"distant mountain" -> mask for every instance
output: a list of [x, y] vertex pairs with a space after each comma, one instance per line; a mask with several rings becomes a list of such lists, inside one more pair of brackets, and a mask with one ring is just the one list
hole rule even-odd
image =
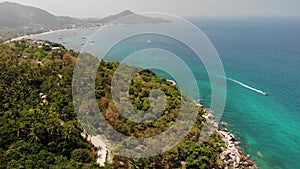
[[0, 5], [0, 42], [16, 37], [28, 34], [40, 33], [45, 32], [51, 30], [55, 30], [59, 29], [70, 28], [89, 27], [102, 25], [113, 21], [119, 19], [116, 24], [131, 24], [150, 23], [154, 23], [169, 22], [165, 20], [160, 18], [152, 18], [140, 15], [137, 14], [130, 18], [130, 21], [119, 18], [126, 16], [133, 15], [134, 13], [128, 10], [127, 10], [115, 15], [111, 15], [101, 19], [97, 18], [81, 19], [72, 17], [60, 16], [56, 16], [44, 10], [35, 7], [27, 6], [15, 3], [9, 2], [2, 2]]
[[48, 12], [38, 8], [22, 5], [16, 3], [6, 2], [2, 2], [4, 3], [0, 3], [0, 24], [1, 28], [20, 29], [28, 27], [38, 26], [48, 28], [54, 28], [63, 27], [67, 25], [76, 23], [77, 19], [69, 17], [58, 17]]
[[111, 15], [100, 20], [104, 23], [113, 21], [118, 24], [134, 24], [149, 23], [153, 23], [153, 24], [157, 23], [161, 23], [170, 22], [170, 21], [160, 18], [155, 18], [147, 17], [142, 15], [136, 14], [133, 12], [129, 10], [126, 10], [120, 13], [115, 15]]

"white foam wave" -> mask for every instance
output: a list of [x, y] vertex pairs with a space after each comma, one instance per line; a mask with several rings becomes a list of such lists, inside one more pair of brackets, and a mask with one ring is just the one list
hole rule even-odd
[[248, 85], [245, 84], [239, 81], [229, 78], [226, 79], [230, 81], [231, 81], [240, 85], [246, 88], [256, 92], [264, 95], [268, 95], [268, 93], [257, 89]]

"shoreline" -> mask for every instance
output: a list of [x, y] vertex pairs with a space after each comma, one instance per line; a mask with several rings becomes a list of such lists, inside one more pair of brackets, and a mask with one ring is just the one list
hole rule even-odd
[[[202, 117], [203, 117], [207, 120], [208, 124], [212, 124], [212, 127], [209, 127], [209, 132], [216, 132], [221, 136], [223, 141], [224, 141], [226, 146], [222, 147], [222, 151], [219, 155], [221, 160], [225, 162], [227, 166], [224, 168], [227, 169], [231, 168], [238, 169], [258, 169], [256, 162], [253, 161], [248, 158], [251, 156], [244, 151], [238, 146], [242, 143], [237, 140], [235, 135], [230, 132], [229, 132], [227, 128], [221, 129], [218, 124], [218, 123], [214, 121], [215, 118], [210, 109], [206, 108], [205, 108], [199, 103], [195, 102], [199, 108], [203, 109], [205, 113]], [[96, 162], [101, 166], [105, 166], [106, 162], [107, 163], [111, 164], [113, 161], [113, 156], [112, 152], [108, 149], [105, 143], [98, 137], [100, 136], [88, 135], [82, 133], [82, 136], [90, 143], [96, 148], [97, 155], [96, 156]], [[222, 125], [222, 126], [226, 126], [223, 124], [227, 124], [226, 122], [222, 122]]]
[[[199, 102], [195, 101], [195, 102], [199, 108], [204, 109], [205, 114], [203, 116], [206, 120], [214, 126], [213, 131], [219, 133], [225, 143], [226, 147], [222, 148], [222, 153], [219, 154], [221, 159], [230, 167], [238, 169], [248, 168], [251, 169], [256, 169], [258, 168], [255, 162], [250, 160], [249, 159], [250, 155], [243, 151], [242, 151], [240, 147], [239, 148], [240, 143], [233, 134], [229, 132], [225, 127], [225, 129], [221, 129], [218, 124], [214, 119], [213, 113], [210, 109], [206, 108], [201, 104]], [[97, 161], [100, 165], [104, 165], [105, 162], [110, 161], [113, 159], [108, 160], [107, 157], [109, 157], [109, 151], [101, 142], [101, 144], [94, 138], [98, 136], [89, 136], [87, 140], [88, 141], [92, 142], [93, 145], [98, 148], [102, 147], [102, 151], [100, 148], [97, 155], [98, 158]], [[37, 34], [26, 35], [11, 39], [3, 43], [7, 43], [24, 39], [30, 37], [30, 36], [43, 35], [60, 32], [63, 31], [70, 30], [72, 29], [58, 29], [60, 30], [49, 31]], [[177, 85], [175, 81], [167, 79], [165, 80], [169, 82], [173, 85]], [[223, 127], [227, 125], [223, 125], [223, 121], [222, 123]], [[79, 28], [73, 28], [76, 29], [81, 29]], [[103, 156], [105, 157], [103, 160]]]
[[14, 38], [11, 39], [4, 42], [2, 43], [9, 43], [15, 41], [21, 40], [23, 39], [27, 39], [31, 36], [46, 35], [48, 34], [60, 32], [66, 30], [71, 30], [69, 29], [59, 29], [57, 30], [52, 30], [40, 33], [35, 34], [25, 35]]
[[81, 29], [85, 29], [88, 28], [86, 29], [101, 27], [103, 26], [92, 26], [88, 27], [84, 27], [68, 28], [53, 30], [51, 30], [40, 33], [32, 34], [28, 35], [24, 35], [17, 37], [11, 39], [1, 43], [5, 43], [3, 44], [7, 43], [20, 40], [25, 39], [30, 39], [31, 36], [36, 36], [45, 35], [53, 33], [56, 33], [64, 31], [77, 30]]
[[[194, 100], [195, 104], [197, 105], [199, 109], [203, 109], [205, 114], [201, 117], [203, 117], [207, 120], [208, 124], [212, 124], [212, 127], [210, 127], [209, 131], [213, 132], [217, 132], [222, 138], [222, 139], [225, 143], [226, 147], [222, 148], [222, 153], [220, 153], [220, 157], [227, 165], [229, 167], [237, 169], [258, 169], [257, 164], [253, 161], [248, 158], [251, 156], [244, 151], [238, 146], [242, 143], [237, 140], [235, 135], [230, 132], [229, 132], [227, 128], [221, 129], [219, 125], [215, 120], [215, 117], [212, 110], [208, 108], [206, 108], [198, 101]], [[165, 80], [171, 83], [171, 84], [176, 86], [177, 85], [175, 81], [168, 79]], [[221, 124], [223, 126], [227, 126], [227, 123], [223, 121]]]
[[9, 40], [5, 40], [7, 41], [1, 42], [1, 43], [5, 44], [11, 42], [20, 40], [25, 39], [30, 39], [31, 36], [36, 36], [45, 35], [53, 33], [57, 33], [63, 31], [68, 31], [75, 30], [86, 29], [101, 28], [113, 26], [117, 26], [128, 25], [126, 24], [106, 24], [102, 25], [91, 26], [83, 27], [67, 28], [52, 30], [51, 30], [40, 33], [35, 33], [27, 35], [23, 35], [18, 37], [12, 38]]
[[[251, 156], [244, 151], [238, 146], [242, 143], [237, 140], [235, 135], [230, 132], [229, 132], [227, 128], [222, 129], [216, 121], [215, 123], [215, 118], [212, 111], [211, 110], [207, 108], [203, 108], [205, 113], [203, 116], [208, 122], [208, 123], [213, 124], [214, 128], [213, 131], [219, 133], [225, 143], [226, 147], [222, 148], [222, 153], [220, 153], [220, 157], [227, 165], [229, 167], [237, 169], [258, 169], [257, 164], [253, 161], [248, 158]], [[226, 127], [227, 123], [223, 121], [221, 125]]]

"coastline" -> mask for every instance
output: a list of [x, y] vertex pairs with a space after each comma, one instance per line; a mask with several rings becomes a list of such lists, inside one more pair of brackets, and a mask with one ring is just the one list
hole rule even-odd
[[[199, 101], [193, 100], [198, 107], [198, 108], [204, 110], [204, 114], [201, 116], [207, 120], [205, 127], [209, 130], [206, 132], [217, 132], [222, 138], [225, 143], [225, 147], [222, 147], [222, 151], [219, 155], [221, 159], [228, 165], [224, 168], [227, 169], [231, 168], [238, 169], [258, 169], [257, 164], [253, 161], [249, 159], [250, 155], [243, 151], [239, 146], [242, 143], [237, 140], [235, 135], [229, 132], [227, 128], [222, 129], [219, 124], [215, 121], [215, 117], [212, 110], [203, 106]], [[93, 136], [89, 135], [85, 137], [95, 148], [96, 146], [97, 155], [96, 162], [101, 166], [105, 166], [105, 163], [109, 163], [109, 164], [113, 162], [113, 155], [102, 140], [97, 136]], [[175, 81], [168, 79], [165, 80], [175, 86], [177, 85]], [[221, 124], [223, 126], [227, 126], [227, 123], [223, 121]]]
[[[258, 168], [255, 162], [249, 160], [250, 155], [249, 155], [242, 151], [240, 147], [238, 145], [241, 143], [237, 141], [235, 136], [226, 129], [221, 129], [218, 124], [218, 123], [214, 121], [214, 119], [213, 112], [199, 103], [195, 101], [196, 104], [201, 108], [205, 110], [205, 114], [203, 116], [207, 121], [212, 123], [214, 127], [214, 131], [218, 132], [222, 137], [226, 145], [222, 151], [223, 151], [220, 155], [221, 159], [230, 167], [240, 169], [240, 168], [244, 168], [257, 169]], [[86, 140], [93, 142], [91, 143], [96, 147], [100, 148], [97, 157], [100, 158], [96, 161], [103, 165], [105, 164], [105, 162], [112, 160], [107, 160], [109, 150], [105, 147], [100, 147], [104, 145], [96, 142], [98, 141], [94, 141], [96, 136], [90, 136], [91, 138]], [[66, 30], [67, 29], [59, 29], [61, 30], [49, 31], [37, 34], [28, 35], [17, 37], [5, 42], [5, 43], [20, 40], [24, 38], [27, 38], [31, 36], [39, 35], [43, 35], [47, 34], [54, 33]], [[168, 81], [174, 85], [178, 85], [174, 81], [166, 79]], [[80, 28], [76, 28], [74, 29], [78, 29]], [[103, 156], [105, 157], [103, 160]]]
[[[226, 167], [226, 169], [229, 167], [231, 168], [240, 169], [258, 169], [257, 164], [253, 161], [249, 159], [250, 155], [243, 151], [239, 146], [242, 143], [237, 140], [235, 135], [230, 132], [229, 132], [227, 128], [221, 129], [219, 125], [215, 120], [215, 117], [212, 110], [208, 108], [206, 108], [198, 101], [194, 100], [195, 104], [197, 105], [199, 109], [203, 109], [205, 114], [203, 116], [207, 121], [208, 126], [207, 124], [208, 130], [210, 132], [217, 132], [222, 138], [222, 139], [225, 143], [226, 147], [222, 147], [222, 153], [220, 153], [220, 158], [225, 162], [228, 167]], [[173, 85], [177, 85], [175, 81], [168, 79], [165, 80], [169, 82]], [[221, 124], [223, 126], [227, 126], [227, 123], [223, 121]]]
[[[238, 169], [258, 169], [257, 164], [253, 161], [249, 159], [250, 155], [243, 151], [239, 146], [241, 143], [236, 139], [235, 135], [230, 132], [225, 128], [226, 129], [221, 129], [218, 124], [218, 123], [214, 121], [215, 118], [211, 110], [198, 103], [195, 100], [195, 102], [199, 108], [203, 109], [205, 113], [203, 116], [207, 121], [207, 124], [212, 124], [212, 127], [209, 127], [209, 132], [217, 132], [221, 136], [223, 141], [224, 141], [226, 146], [222, 148], [222, 153], [219, 154], [220, 158], [225, 162], [227, 166], [224, 168], [227, 169], [231, 168]], [[95, 147], [97, 152], [96, 161], [100, 166], [105, 166], [106, 162], [107, 163], [111, 164], [113, 161], [113, 156], [112, 152], [108, 149], [104, 142], [97, 136], [87, 135], [83, 133], [82, 132], [83, 137]], [[222, 125], [225, 126], [226, 122], [222, 122]]]
[[[236, 136], [238, 140], [243, 143], [239, 146], [246, 152], [250, 154], [252, 159], [256, 162], [259, 167], [263, 168], [266, 166], [274, 166], [278, 165], [283, 166], [293, 166], [294, 164], [290, 157], [296, 153], [282, 150], [290, 150], [289, 147], [293, 145], [292, 139], [282, 132], [287, 131], [291, 133], [295, 133], [293, 128], [290, 128], [291, 130], [286, 130], [295, 123], [289, 119], [286, 121], [290, 123], [284, 127], [277, 127], [286, 123], [279, 120], [269, 121], [265, 120], [264, 116], [267, 116], [273, 112], [277, 116], [277, 111], [269, 106], [266, 106], [274, 103], [274, 105], [278, 106], [279, 110], [285, 113], [286, 115], [285, 106], [288, 101], [283, 104], [273, 101], [274, 94], [270, 98], [266, 98], [256, 93], [243, 88], [237, 84], [231, 83], [229, 87], [232, 91], [228, 96], [230, 110], [226, 113], [224, 113], [224, 119], [228, 124], [227, 128]], [[248, 74], [241, 74], [241, 77], [234, 76], [240, 80], [247, 79]], [[250, 84], [259, 88], [265, 88], [253, 81]], [[247, 104], [235, 104], [238, 103], [243, 103], [242, 100], [234, 100], [240, 96], [241, 96]], [[264, 136], [262, 130], [272, 134], [268, 138]], [[262, 150], [264, 157], [262, 158], [258, 157], [257, 152]], [[233, 58], [224, 56], [228, 63], [232, 61]], [[228, 67], [228, 71], [235, 73], [235, 68]], [[256, 117], [262, 117], [261, 121], [257, 124]], [[288, 93], [280, 93], [278, 97], [284, 96]], [[255, 76], [253, 75], [254, 80], [261, 77], [260, 75]], [[209, 101], [209, 94], [208, 96], [202, 103]], [[253, 121], [249, 122], [246, 117], [253, 118]], [[54, 33], [45, 36], [54, 36], [59, 37]], [[226, 49], [226, 46], [220, 45], [220, 49]], [[219, 122], [220, 127], [223, 129], [225, 128]], [[270, 90], [273, 90], [273, 86], [270, 85]], [[281, 143], [286, 142], [288, 147]], [[295, 105], [290, 100], [291, 106]], [[237, 57], [234, 53], [232, 56], [235, 58]], [[271, 125], [263, 128], [266, 124]], [[273, 128], [277, 131], [271, 132]], [[236, 65], [241, 65], [238, 61]], [[276, 87], [273, 92], [277, 92]], [[237, 119], [247, 119], [240, 121]], [[61, 32], [57, 34], [62, 34], [65, 32]], [[289, 91], [288, 94], [293, 96]], [[254, 99], [258, 97], [258, 101]], [[278, 114], [280, 118], [282, 114]], [[244, 51], [239, 49], [239, 52]], [[289, 90], [293, 93], [294, 90]], [[215, 41], [218, 42], [219, 38]], [[209, 31], [210, 33], [214, 31]], [[232, 54], [231, 51], [228, 52]], [[246, 54], [248, 58], [247, 51]], [[249, 81], [244, 83], [249, 83]], [[281, 164], [275, 162], [277, 161]], [[279, 139], [284, 138], [286, 139]]]
[[[226, 147], [222, 147], [222, 153], [220, 154], [220, 158], [228, 165], [226, 166], [237, 169], [258, 169], [258, 168], [255, 162], [249, 159], [250, 155], [243, 151], [239, 146], [241, 143], [237, 140], [235, 135], [230, 132], [229, 132], [227, 128], [221, 129], [218, 123], [216, 121], [215, 123], [215, 118], [212, 111], [210, 109], [201, 107], [203, 108], [205, 113], [203, 116], [208, 122], [208, 123], [213, 125], [213, 131], [219, 133], [225, 143]], [[221, 122], [223, 127], [227, 125], [227, 123], [225, 122]], [[199, 104], [200, 105], [202, 106], [203, 105]], [[200, 106], [198, 107], [201, 108]]]
[[[47, 31], [40, 33], [32, 34], [28, 35], [24, 35], [17, 37], [11, 39], [4, 42], [2, 43], [7, 43], [20, 40], [25, 39], [30, 39], [31, 36], [36, 36], [45, 35], [49, 34], [56, 33], [63, 31], [75, 30], [82, 29], [84, 28], [82, 27], [78, 27], [74, 28], [68, 28], [53, 30]], [[100, 26], [89, 26], [91, 27], [86, 27], [89, 28], [102, 27]]]
[[45, 35], [52, 33], [55, 33], [66, 30], [67, 29], [59, 29], [57, 30], [52, 30], [40, 33], [35, 34], [25, 35], [14, 38], [11, 39], [4, 42], [2, 43], [7, 43], [20, 40], [24, 39], [28, 39], [30, 36]]

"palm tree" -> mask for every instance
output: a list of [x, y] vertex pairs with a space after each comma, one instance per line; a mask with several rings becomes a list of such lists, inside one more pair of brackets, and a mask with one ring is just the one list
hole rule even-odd
[[30, 129], [30, 133], [28, 135], [30, 143], [31, 142], [39, 142], [40, 140], [38, 133], [38, 126], [34, 123], [33, 123], [31, 128]]

